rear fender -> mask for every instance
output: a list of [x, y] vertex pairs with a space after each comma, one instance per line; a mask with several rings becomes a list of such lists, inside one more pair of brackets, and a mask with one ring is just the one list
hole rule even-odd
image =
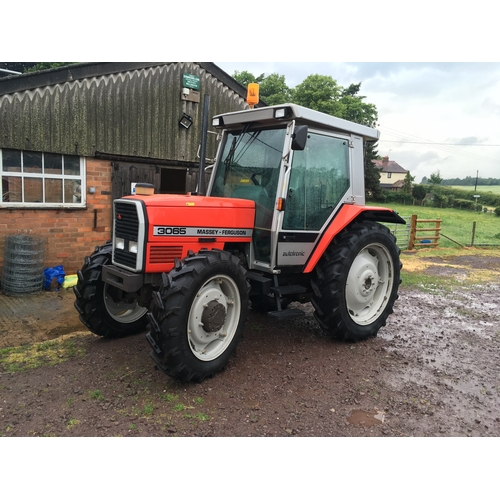
[[394, 211], [390, 209], [382, 207], [347, 205], [343, 205], [338, 213], [333, 219], [316, 246], [307, 262], [303, 272], [308, 273], [312, 271], [334, 238], [339, 233], [350, 224], [356, 220], [367, 220], [381, 222], [389, 222], [393, 223], [406, 224], [406, 221], [402, 218]]

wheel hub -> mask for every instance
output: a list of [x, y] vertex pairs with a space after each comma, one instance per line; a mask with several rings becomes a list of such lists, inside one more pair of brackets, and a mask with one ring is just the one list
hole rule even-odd
[[366, 297], [373, 293], [376, 288], [378, 280], [378, 276], [375, 270], [371, 269], [365, 269], [362, 273], [360, 277], [359, 284], [359, 293], [364, 297]]
[[220, 303], [216, 300], [213, 300], [204, 306], [204, 310], [202, 314], [201, 321], [203, 325], [204, 330], [209, 333], [219, 331], [223, 326], [225, 322], [226, 316], [226, 308]]

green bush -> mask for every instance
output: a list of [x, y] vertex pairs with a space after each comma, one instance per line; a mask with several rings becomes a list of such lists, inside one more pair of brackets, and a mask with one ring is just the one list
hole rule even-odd
[[434, 193], [433, 195], [433, 199], [432, 204], [434, 207], [441, 208], [446, 208], [450, 206], [453, 202], [453, 197], [444, 195], [440, 193]]
[[460, 199], [454, 199], [452, 205], [453, 208], [457, 208], [463, 210], [467, 210], [480, 212], [483, 210], [483, 206], [479, 204], [474, 200]]
[[500, 207], [496, 207], [494, 211], [495, 215], [500, 217]]
[[413, 205], [413, 198], [411, 194], [400, 191], [384, 191], [384, 198], [385, 198], [384, 202], [389, 204], [392, 203], [399, 203], [405, 205]]

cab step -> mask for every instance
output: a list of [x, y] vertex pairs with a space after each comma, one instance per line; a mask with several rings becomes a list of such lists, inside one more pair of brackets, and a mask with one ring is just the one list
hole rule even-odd
[[270, 288], [271, 292], [272, 292], [276, 295], [280, 296], [298, 294], [304, 293], [308, 290], [304, 287], [299, 285], [286, 285], [282, 286], [274, 286]]
[[293, 309], [287, 309], [276, 311], [270, 311], [269, 310], [268, 315], [277, 320], [282, 321], [280, 320], [285, 320], [302, 317], [305, 315], [305, 312], [301, 310], [291, 308]]

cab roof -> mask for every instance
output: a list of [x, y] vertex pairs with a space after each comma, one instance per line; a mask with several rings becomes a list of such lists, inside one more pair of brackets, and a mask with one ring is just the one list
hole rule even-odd
[[[301, 106], [290, 103], [285, 104], [239, 111], [218, 115], [213, 118], [214, 127], [219, 128], [233, 128], [239, 125], [250, 123], [268, 124], [271, 125], [292, 120], [296, 120], [298, 124], [302, 124], [317, 128], [350, 133], [361, 136], [367, 141], [375, 141], [379, 139], [380, 135], [379, 131], [370, 127], [362, 125]], [[277, 118], [275, 113], [279, 110], [284, 110], [283, 117]]]

